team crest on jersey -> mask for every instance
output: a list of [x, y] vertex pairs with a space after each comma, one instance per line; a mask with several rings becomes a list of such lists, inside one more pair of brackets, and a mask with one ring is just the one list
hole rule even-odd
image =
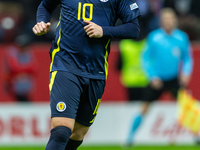
[[133, 10], [139, 7], [138, 6], [136, 3], [134, 3], [130, 5], [130, 9]]
[[99, 0], [102, 2], [107, 2], [109, 0]]
[[59, 102], [57, 105], [57, 109], [59, 112], [63, 112], [66, 108], [66, 104], [63, 102]]

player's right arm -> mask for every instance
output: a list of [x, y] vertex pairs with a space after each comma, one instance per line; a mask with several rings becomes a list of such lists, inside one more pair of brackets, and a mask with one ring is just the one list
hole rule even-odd
[[45, 24], [42, 20], [42, 22], [38, 22], [32, 29], [34, 34], [40, 36], [47, 33], [49, 31], [51, 24], [50, 22], [46, 23]]
[[38, 35], [39, 36], [45, 34], [49, 31], [51, 25], [50, 21], [51, 17], [51, 14], [55, 8], [56, 8], [59, 3], [60, 5], [60, 0], [43, 0], [38, 7], [37, 14], [37, 24], [33, 27], [32, 31], [33, 29], [34, 34]]

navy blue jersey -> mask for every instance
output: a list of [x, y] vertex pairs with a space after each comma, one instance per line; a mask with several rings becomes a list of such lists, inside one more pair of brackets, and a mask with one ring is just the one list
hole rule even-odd
[[[83, 27], [87, 25], [82, 21], [84, 20], [93, 22], [103, 27], [110, 26], [115, 26], [116, 21], [119, 17], [124, 24], [140, 16], [139, 8], [138, 7], [134, 0], [60, 0], [61, 7], [61, 11], [60, 20], [57, 27], [54, 40], [52, 46], [50, 50], [51, 62], [50, 71], [67, 71], [80, 76], [96, 79], [101, 79], [105, 80], [108, 72], [108, 57], [110, 50], [110, 37], [104, 36], [101, 38], [89, 38], [85, 32]], [[42, 0], [48, 7], [48, 3], [52, 0]]]

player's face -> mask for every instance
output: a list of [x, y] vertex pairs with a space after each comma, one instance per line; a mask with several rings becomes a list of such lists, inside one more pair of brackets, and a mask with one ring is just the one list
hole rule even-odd
[[169, 13], [164, 13], [162, 14], [160, 20], [161, 18], [161, 24], [162, 28], [168, 32], [169, 34], [175, 27], [176, 29], [177, 23], [177, 22], [176, 18], [173, 14]]

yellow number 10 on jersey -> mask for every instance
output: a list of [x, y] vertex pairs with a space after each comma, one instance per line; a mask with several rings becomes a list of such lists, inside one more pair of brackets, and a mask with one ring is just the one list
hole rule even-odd
[[[93, 16], [93, 4], [89, 3], [87, 3], [83, 4], [83, 7], [82, 4], [83, 3], [79, 2], [78, 7], [78, 15], [77, 19], [80, 20], [81, 18], [81, 10], [82, 12], [82, 19], [86, 21], [91, 21]], [[86, 14], [86, 7], [87, 7], [91, 8], [89, 9], [90, 13], [89, 11], [89, 16], [87, 19]]]

